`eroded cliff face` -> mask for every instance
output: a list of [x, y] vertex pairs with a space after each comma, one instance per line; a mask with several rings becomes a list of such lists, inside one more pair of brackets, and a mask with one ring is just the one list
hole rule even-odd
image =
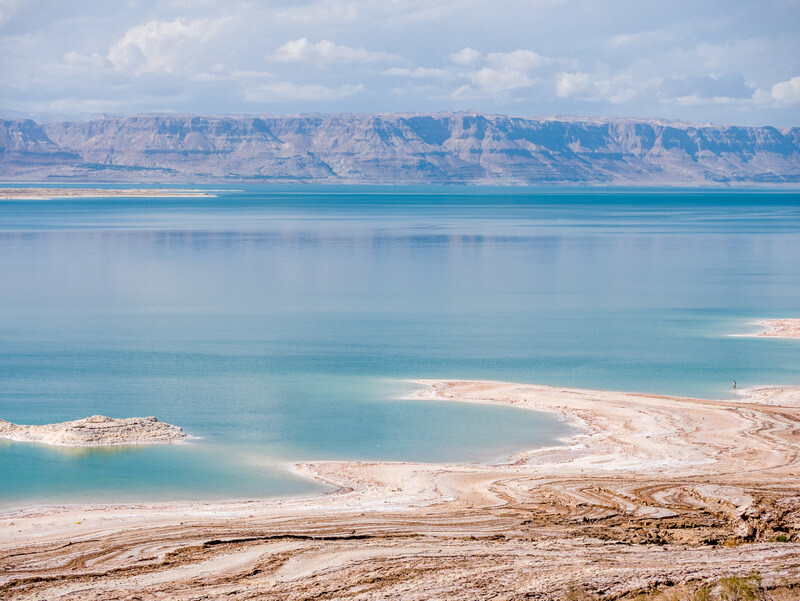
[[101, 180], [174, 181], [229, 179], [238, 180], [427, 183], [611, 183], [615, 184], [800, 183], [800, 128], [699, 126], [658, 120], [553, 118], [540, 120], [465, 113], [439, 114], [252, 116], [144, 115], [125, 117], [100, 117], [87, 121], [37, 124], [32, 121], [0, 121], [0, 175], [13, 178], [60, 177]]
[[80, 156], [72, 151], [66, 150], [56, 144], [49, 138], [38, 124], [31, 120], [0, 120], [0, 175], [7, 176], [22, 175], [30, 173], [45, 173], [56, 172], [61, 168], [79, 164], [83, 161]]
[[333, 175], [329, 168], [312, 154], [279, 139], [273, 134], [262, 119], [255, 117], [239, 117], [165, 116], [146, 115], [115, 119], [97, 119], [84, 122], [46, 124], [44, 128], [50, 138], [60, 146], [72, 149], [81, 155], [90, 168], [98, 172], [107, 171], [104, 167], [132, 167], [156, 173], [216, 178], [233, 177], [251, 178], [256, 177], [302, 179], [328, 178]]

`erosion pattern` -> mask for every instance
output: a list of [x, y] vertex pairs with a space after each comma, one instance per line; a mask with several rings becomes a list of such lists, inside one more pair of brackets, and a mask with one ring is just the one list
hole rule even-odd
[[800, 460], [800, 388], [770, 388], [748, 392], [727, 401], [558, 388], [495, 382], [427, 381], [417, 398], [506, 405], [556, 412], [580, 427], [582, 433], [555, 447], [522, 453], [503, 465], [460, 465], [346, 462], [307, 463], [299, 471], [341, 487], [338, 493], [309, 499], [252, 502], [31, 509], [0, 514], [0, 597], [11, 599], [378, 599], [589, 599], [567, 592], [572, 586], [607, 599], [631, 598], [640, 592], [681, 583], [712, 582], [724, 576], [759, 571], [773, 599], [790, 599], [800, 581]]
[[0, 419], [0, 437], [19, 442], [29, 442], [61, 446], [92, 447], [140, 444], [159, 444], [181, 442], [189, 437], [180, 427], [162, 422], [154, 417], [139, 417], [119, 419], [100, 415], [95, 415], [84, 419], [44, 425], [19, 425]]
[[289, 116], [142, 115], [126, 117], [100, 117], [87, 121], [38, 124], [30, 120], [0, 121], [0, 177], [24, 181], [58, 178], [105, 181], [207, 181], [220, 180], [410, 183], [418, 182], [457, 183], [584, 183], [649, 184], [800, 183], [800, 128], [711, 126], [657, 120], [556, 118], [532, 119], [469, 113], [438, 113], [434, 114], [332, 114]]

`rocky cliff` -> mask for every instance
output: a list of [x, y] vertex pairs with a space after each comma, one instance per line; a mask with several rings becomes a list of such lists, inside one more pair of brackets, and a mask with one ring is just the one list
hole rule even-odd
[[86, 121], [37, 124], [32, 121], [0, 121], [0, 174], [4, 179], [61, 178], [106, 181], [209, 181], [222, 178], [235, 180], [397, 183], [554, 183], [665, 184], [750, 183], [800, 183], [800, 128], [704, 126], [654, 120], [553, 118], [533, 119], [466, 113], [437, 114], [249, 116], [142, 115], [126, 117], [100, 117]]
[[21, 175], [33, 173], [46, 173], [57, 172], [60, 168], [77, 165], [83, 162], [78, 154], [61, 148], [50, 139], [37, 123], [31, 120], [0, 120], [0, 176], [6, 176]]

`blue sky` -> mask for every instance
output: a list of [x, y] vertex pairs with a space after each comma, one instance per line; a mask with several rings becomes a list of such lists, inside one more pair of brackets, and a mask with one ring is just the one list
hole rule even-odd
[[34, 114], [79, 115], [165, 111], [229, 113], [380, 112], [467, 110], [528, 116], [573, 115], [656, 117], [718, 123], [800, 125], [800, 0], [661, 0], [491, 0], [310, 0], [306, 1], [132, 0], [0, 0], [0, 110]]

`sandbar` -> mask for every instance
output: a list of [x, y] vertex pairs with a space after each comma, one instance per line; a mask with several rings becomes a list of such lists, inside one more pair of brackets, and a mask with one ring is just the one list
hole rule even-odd
[[44, 200], [68, 198], [83, 198], [108, 197], [131, 198], [160, 197], [212, 197], [217, 196], [207, 191], [187, 189], [130, 189], [88, 188], [0, 188], [0, 200]]
[[631, 392], [602, 391], [491, 381], [421, 380], [417, 399], [505, 405], [556, 413], [577, 426], [581, 432], [552, 447], [521, 452], [502, 465], [332, 461], [299, 463], [296, 471], [339, 487], [336, 493], [301, 499], [27, 508], [0, 514], [0, 597], [12, 599], [309, 599], [556, 599], [630, 598], [636, 593], [723, 583], [725, 578], [759, 572], [760, 584], [776, 599], [793, 599], [800, 576], [800, 387], [756, 388], [723, 401]]
[[17, 442], [27, 442], [58, 446], [83, 447], [97, 447], [144, 444], [171, 444], [185, 441], [189, 436], [179, 427], [162, 422], [154, 417], [115, 418], [99, 415], [95, 415], [90, 417], [72, 421], [40, 425], [19, 425], [0, 419], [0, 437]]

